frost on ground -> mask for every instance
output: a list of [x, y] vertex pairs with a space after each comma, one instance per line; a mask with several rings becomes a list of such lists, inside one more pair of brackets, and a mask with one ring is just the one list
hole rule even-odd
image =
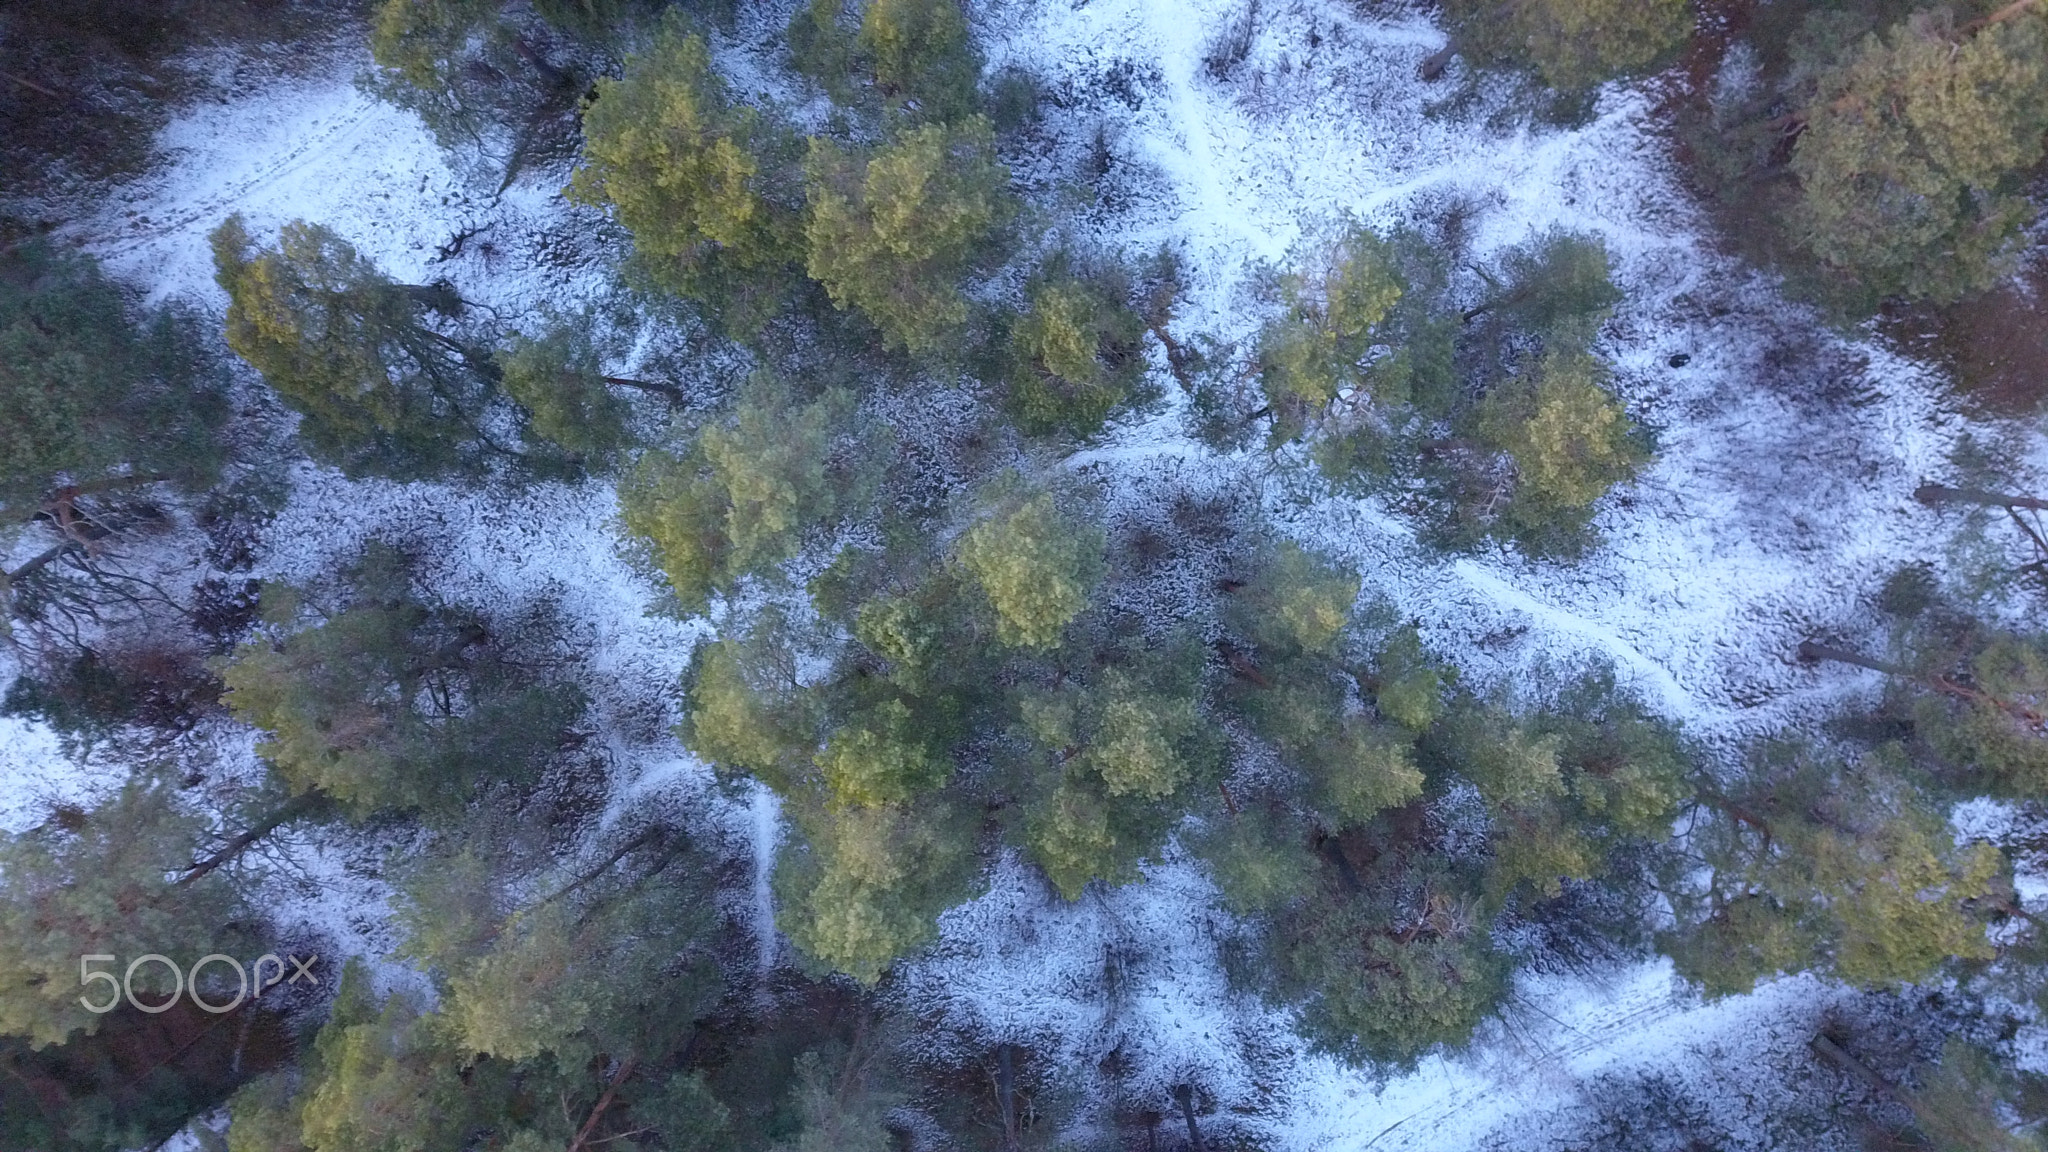
[[[994, 0], [976, 13], [993, 67], [1017, 66], [1040, 78], [1046, 118], [1033, 155], [1013, 157], [1025, 186], [1049, 191], [1101, 154], [1109, 160], [1085, 224], [1093, 239], [1136, 256], [1171, 247], [1191, 278], [1175, 334], [1243, 339], [1257, 323], [1255, 280], [1305, 233], [1346, 212], [1378, 225], [1454, 207], [1468, 213], [1480, 256], [1557, 226], [1601, 235], [1628, 299], [1603, 338], [1631, 414], [1658, 431], [1658, 463], [1600, 514], [1606, 546], [1569, 566], [1492, 553], [1448, 560], [1422, 551], [1403, 522], [1372, 502], [1337, 499], [1259, 456], [1216, 458], [1165, 417], [1129, 422], [1068, 463], [1129, 494], [1157, 478], [1162, 461], [1256, 493], [1289, 530], [1342, 556], [1472, 679], [1512, 687], [1540, 669], [1602, 662], [1711, 748], [1811, 717], [1876, 686], [1868, 672], [1796, 665], [1791, 652], [1809, 634], [1868, 637], [1867, 594], [1902, 561], [1943, 558], [1945, 521], [1909, 499], [1967, 429], [1933, 373], [1873, 344], [1830, 333], [1761, 277], [1716, 253], [1678, 185], [1643, 91], [1610, 90], [1589, 124], [1569, 130], [1515, 126], [1506, 91], [1416, 78], [1444, 37], [1419, 14], [1319, 0], [1260, 5], [1249, 18], [1235, 0]], [[1127, 1090], [1154, 1095], [1196, 1081], [1216, 1114], [1298, 1149], [1478, 1148], [1560, 1132], [1602, 1077], [1650, 1075], [1740, 1088], [1729, 1099], [1766, 1099], [1774, 1054], [1794, 1053], [1838, 991], [1798, 978], [1710, 1006], [1687, 1001], [1662, 963], [1522, 982], [1513, 1007], [1471, 1051], [1381, 1083], [1302, 1050], [1282, 1015], [1228, 990], [1207, 883], [1185, 863], [1161, 861], [1142, 884], [1064, 904], [1008, 859], [993, 868], [988, 895], [947, 915], [942, 942], [903, 973], [902, 995], [950, 1036], [1028, 1042], [1063, 1065], [1096, 1070], [1110, 1053]], [[364, 60], [340, 59], [324, 80], [293, 80], [185, 115], [167, 131], [168, 169], [128, 187], [75, 237], [154, 297], [186, 296], [219, 311], [205, 235], [236, 210], [261, 234], [296, 217], [329, 225], [400, 280], [445, 278], [513, 323], [598, 298], [619, 237], [597, 217], [562, 202], [557, 173], [493, 198], [456, 178], [414, 117], [365, 97], [349, 81]], [[720, 805], [667, 737], [675, 679], [704, 625], [652, 614], [654, 591], [614, 549], [612, 493], [597, 485], [504, 495], [430, 485], [355, 484], [307, 467], [267, 540], [257, 576], [307, 580], [330, 571], [369, 533], [396, 531], [425, 544], [435, 585], [451, 598], [492, 605], [550, 598], [574, 636], [626, 802], [662, 792]], [[92, 776], [61, 763], [47, 733], [0, 721], [0, 818], [11, 826], [55, 797], [90, 790]], [[382, 891], [357, 860], [299, 878], [328, 894], [300, 908], [354, 948], [375, 953]], [[761, 849], [776, 835], [772, 806], [756, 802], [712, 817]], [[1770, 1139], [1725, 1117], [1739, 1145]], [[738, 66], [763, 65], [728, 45]]]

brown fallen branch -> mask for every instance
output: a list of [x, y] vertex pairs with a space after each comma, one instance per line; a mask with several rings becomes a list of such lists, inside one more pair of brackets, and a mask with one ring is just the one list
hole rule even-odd
[[2040, 0], [2013, 0], [2015, 1], [1985, 16], [1962, 25], [1957, 31], [1959, 35], [1965, 36], [1972, 35], [1984, 29], [2016, 17], [2037, 4]]
[[63, 95], [59, 92], [51, 89], [17, 74], [9, 72], [0, 71], [0, 76], [14, 83], [55, 99], [64, 99]]
[[193, 883], [234, 859], [250, 846], [279, 827], [309, 812], [319, 805], [327, 796], [318, 789], [312, 789], [287, 802], [255, 825], [235, 837], [219, 850], [206, 859], [195, 864], [175, 882], [175, 886], [182, 887]]
[[1909, 680], [1939, 694], [1963, 701], [1991, 706], [2037, 729], [2048, 725], [2048, 718], [2034, 710], [1938, 675], [1921, 676], [1909, 668], [1869, 658], [1853, 652], [1808, 640], [1799, 645], [1798, 654], [1802, 660], [1841, 662]]
[[614, 1101], [618, 1089], [633, 1072], [637, 1063], [637, 1055], [630, 1054], [621, 1062], [589, 1116], [569, 1146], [568, 1152], [580, 1152], [591, 1143], [590, 1138], [601, 1118]]
[[1931, 506], [1948, 503], [1966, 503], [1989, 507], [2018, 508], [2048, 512], [2048, 500], [2022, 495], [1998, 493], [1980, 490], [1956, 488], [1930, 483], [1919, 486], [1913, 493], [1914, 500]]

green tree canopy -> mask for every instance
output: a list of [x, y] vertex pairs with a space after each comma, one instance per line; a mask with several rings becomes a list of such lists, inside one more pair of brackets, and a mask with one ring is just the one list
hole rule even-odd
[[626, 529], [648, 540], [684, 607], [700, 611], [711, 593], [729, 590], [740, 577], [765, 570], [794, 556], [808, 534], [860, 512], [869, 500], [888, 442], [856, 419], [851, 396], [837, 391], [801, 403], [775, 378], [763, 375], [751, 383], [730, 416], [701, 430], [682, 451], [655, 450], [642, 458], [623, 484], [620, 497]]
[[786, 35], [798, 70], [815, 79], [840, 104], [859, 105], [871, 90], [889, 110], [920, 120], [954, 121], [975, 111], [982, 60], [957, 0], [868, 0], [859, 6], [857, 22], [848, 20], [846, 0], [812, 0], [797, 9]]
[[1054, 276], [1030, 290], [1028, 307], [1010, 330], [1008, 401], [1021, 427], [1035, 435], [1065, 430], [1084, 437], [1097, 431], [1112, 411], [1136, 388], [1145, 368], [1142, 352], [1143, 322], [1108, 286], [1085, 279]]
[[217, 473], [224, 454], [218, 435], [228, 413], [222, 379], [200, 344], [194, 321], [174, 308], [138, 315], [91, 261], [34, 241], [0, 251], [0, 522], [23, 522], [66, 484], [88, 489], [167, 478], [190, 488], [204, 487]]
[[[129, 780], [113, 797], [89, 811], [66, 810], [42, 826], [0, 838], [0, 1035], [25, 1037], [36, 1047], [62, 1043], [77, 1033], [96, 1031], [102, 1018], [80, 1004], [81, 992], [104, 1003], [104, 985], [81, 983], [81, 956], [111, 954], [118, 962], [95, 965], [119, 980], [134, 957], [155, 952], [187, 962], [216, 951], [238, 903], [220, 873], [208, 873], [182, 885], [169, 877], [191, 869], [209, 828], [207, 819], [176, 793], [170, 782], [145, 772]], [[145, 1004], [160, 1003], [174, 991], [166, 967], [147, 963], [134, 971], [135, 996]]]
[[526, 5], [496, 0], [383, 0], [373, 14], [370, 31], [374, 89], [381, 98], [418, 113], [443, 148], [482, 168], [502, 191], [526, 168], [569, 158], [577, 140], [577, 110], [594, 77], [608, 70], [614, 48], [657, 7], [642, 0], [540, 0]]
[[2035, 9], [1972, 31], [1945, 26], [1940, 20], [1912, 20], [1865, 39], [1818, 79], [1790, 164], [1801, 185], [1792, 225], [1804, 246], [1827, 272], [1848, 282], [1846, 295], [1860, 295], [1868, 306], [1887, 296], [1927, 297], [1942, 303], [1981, 292], [2010, 272], [2034, 210], [2018, 187], [2040, 159], [2048, 129], [2048, 18]]
[[800, 174], [796, 166], [796, 137], [758, 111], [736, 103], [713, 67], [704, 40], [673, 21], [665, 24], [651, 48], [629, 60], [623, 78], [599, 81], [597, 98], [586, 114], [584, 161], [568, 191], [573, 200], [608, 207], [633, 234], [636, 251], [658, 285], [722, 310], [728, 328], [750, 332], [776, 313], [796, 283], [804, 252]]
[[211, 236], [218, 280], [230, 297], [225, 328], [228, 344], [304, 416], [300, 434], [313, 456], [352, 473], [412, 477], [483, 467], [492, 460], [533, 466], [549, 462], [505, 439], [493, 426], [522, 424], [523, 412], [505, 401], [498, 387], [499, 370], [488, 350], [448, 335], [430, 315], [446, 320], [461, 312], [463, 302], [447, 285], [416, 286], [394, 283], [329, 229], [299, 221], [283, 226], [276, 247], [258, 248], [238, 215], [224, 222]]
[[936, 352], [964, 331], [971, 313], [960, 282], [999, 249], [999, 232], [1016, 210], [1006, 190], [1007, 172], [995, 158], [993, 131], [987, 119], [975, 116], [953, 125], [928, 124], [906, 129], [873, 151], [850, 151], [828, 140], [813, 137], [805, 165], [809, 211], [805, 228], [808, 270], [840, 308], [855, 308], [877, 326], [888, 344], [920, 355]]
[[392, 811], [457, 809], [478, 790], [493, 783], [528, 783], [556, 756], [585, 705], [574, 686], [547, 681], [474, 614], [420, 599], [410, 588], [399, 557], [384, 545], [366, 551], [354, 604], [282, 639], [257, 638], [243, 645], [223, 669], [227, 703], [236, 716], [267, 734], [258, 750], [295, 792], [319, 789], [360, 817]]
[[1547, 86], [1568, 92], [1588, 89], [1614, 78], [1643, 70], [1682, 43], [1692, 30], [1693, 18], [1687, 0], [1539, 0], [1502, 7], [1477, 0], [1451, 0], [1446, 9], [1458, 29], [1458, 44], [1478, 57], [1531, 68]]
[[1081, 527], [1059, 513], [1050, 492], [1002, 500], [962, 535], [956, 548], [960, 563], [978, 584], [994, 611], [997, 637], [1007, 645], [1043, 649], [1059, 645], [1063, 631], [1086, 607], [1090, 592], [1101, 573], [1103, 542], [1099, 533]]

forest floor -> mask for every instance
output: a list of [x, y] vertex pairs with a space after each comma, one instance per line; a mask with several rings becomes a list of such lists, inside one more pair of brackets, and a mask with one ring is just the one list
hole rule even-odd
[[[1248, 488], [1292, 532], [1343, 557], [1471, 681], [1513, 691], [1549, 672], [1602, 663], [1714, 755], [1876, 689], [1874, 674], [1793, 659], [1805, 637], [1872, 638], [1871, 592], [1903, 562], [1947, 562], [1953, 523], [1909, 497], [1916, 484], [1943, 478], [1959, 438], [2022, 435], [1964, 412], [1938, 374], [1861, 335], [1832, 332], [1762, 275], [1719, 253], [1681, 187], [1647, 86], [1609, 90], [1584, 125], [1531, 125], [1511, 89], [1452, 70], [1433, 84], [1417, 75], [1444, 36], [1414, 11], [1329, 0], [1280, 0], [1251, 10], [1234, 0], [995, 0], [976, 11], [992, 63], [1035, 73], [1047, 96], [1036, 152], [1011, 159], [1027, 188], [1056, 189], [1106, 151], [1109, 162], [1082, 214], [1092, 238], [1137, 258], [1170, 247], [1189, 276], [1175, 335], [1242, 339], [1257, 323], [1257, 281], [1305, 232], [1347, 213], [1382, 227], [1418, 213], [1463, 213], [1477, 259], [1558, 226], [1603, 237], [1628, 298], [1601, 339], [1631, 415], [1657, 432], [1657, 463], [1600, 511], [1601, 547], [1569, 564], [1493, 552], [1448, 558], [1425, 551], [1401, 518], [1373, 502], [1335, 497], [1258, 452], [1222, 458], [1184, 435], [1176, 395], [1163, 415], [1126, 421], [1072, 460], [1126, 501], [1145, 501], [1165, 477]], [[1216, 1113], [1298, 1150], [1562, 1148], [1610, 1080], [1658, 1074], [1726, 1100], [1729, 1146], [1768, 1147], [1780, 1137], [1743, 1120], [1764, 1113], [1838, 990], [1798, 977], [1713, 1005], [1689, 999], [1660, 961], [1524, 979], [1511, 1010], [1468, 1051], [1382, 1082], [1303, 1050], [1281, 1015], [1227, 990], [1206, 881], [1170, 858], [1136, 885], [1065, 905], [1009, 860], [995, 867], [990, 894], [947, 915], [943, 942], [901, 975], [900, 996], [964, 1025], [1034, 1035], [1058, 1060], [1091, 1067], [1120, 1047], [1129, 1079], [1166, 1087], [1199, 1072]], [[318, 79], [280, 79], [187, 111], [163, 135], [168, 164], [123, 189], [72, 231], [117, 277], [220, 311], [205, 235], [237, 210], [259, 235], [292, 218], [328, 224], [400, 280], [450, 279], [469, 297], [515, 320], [599, 296], [617, 237], [600, 219], [559, 199], [560, 174], [534, 177], [495, 197], [454, 174], [414, 117], [363, 95], [350, 82], [367, 61], [348, 57]], [[676, 678], [703, 626], [648, 614], [654, 592], [615, 550], [608, 488], [545, 486], [518, 495], [342, 480], [307, 467], [265, 541], [257, 576], [295, 578], [327, 570], [381, 525], [436, 539], [436, 585], [456, 600], [556, 596], [593, 658], [588, 672], [628, 794], [675, 789], [717, 805], [667, 735]], [[94, 787], [34, 726], [0, 719], [0, 822], [11, 827], [54, 795]], [[381, 947], [375, 878], [337, 864], [311, 914], [356, 950]], [[769, 835], [757, 810], [714, 814], [740, 838]], [[724, 48], [735, 69], [760, 68], [744, 32]]]

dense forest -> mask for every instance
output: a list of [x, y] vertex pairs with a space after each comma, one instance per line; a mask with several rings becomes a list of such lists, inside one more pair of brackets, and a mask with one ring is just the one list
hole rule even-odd
[[[1716, 425], [1659, 405], [1649, 380], [1705, 354], [1643, 335], [1622, 240], [1554, 222], [1506, 232], [1476, 197], [1396, 197], [1301, 214], [1236, 292], [1217, 293], [1205, 252], [1148, 239], [1141, 146], [1075, 111], [1165, 98], [1166, 81], [1109, 69], [1105, 96], [993, 47], [993, 25], [1065, 0], [674, 0], [10, 0], [0, 10], [0, 731], [69, 790], [18, 783], [0, 837], [0, 1151], [595, 1152], [1304, 1148], [1287, 1080], [1313, 1065], [1381, 1086], [1511, 1039], [1542, 984], [1652, 969], [1697, 1011], [1792, 987], [1824, 1007], [1790, 1050], [1755, 1055], [1755, 1093], [1654, 1072], [1601, 1075], [1524, 1145], [1507, 1129], [1472, 1147], [2032, 1149], [2048, 1116], [2048, 650], [2041, 406], [2048, 400], [2048, 3], [2040, 0], [1339, 0], [1204, 7], [1198, 84], [1248, 104], [1345, 62], [1373, 26], [1407, 29], [1402, 68], [1345, 82], [1411, 93], [1449, 131], [1558, 140], [1630, 117], [1724, 263], [1758, 280], [1785, 327], [1907, 361], [1966, 430], [1893, 497], [1940, 537], [1863, 552], [1841, 613], [1740, 657], [1829, 689], [1826, 706], [1703, 728], [1624, 661], [1504, 658], [1440, 629], [1303, 508], [1361, 508], [1445, 571], [1591, 573], [1650, 486], [1684, 489], [1666, 451]], [[212, 284], [172, 293], [113, 263], [104, 202], [172, 168], [176, 123], [326, 71], [421, 128], [465, 203], [546, 205], [450, 234], [433, 261], [399, 260], [334, 221], [225, 206], [201, 218]], [[1175, 909], [1072, 962], [1090, 1038], [1061, 1033], [1053, 1008], [960, 1012], [943, 973], [985, 943], [989, 981], [1034, 978], [962, 915], [999, 897], [1047, 910]], [[1133, 1023], [1177, 976], [1151, 945], [1196, 932], [1230, 1010], [1284, 1026], [1227, 1040], [1253, 1091]], [[446, 526], [455, 507], [542, 554], [559, 525], [513, 523], [537, 508], [575, 508], [608, 535], [599, 560], [563, 552], [546, 582], [504, 582]], [[557, 243], [577, 254], [575, 290], [494, 295], [490, 260]], [[315, 491], [371, 522], [325, 563], [285, 526]], [[1817, 382], [1797, 402], [1819, 424], [1867, 401]], [[1322, 1142], [1369, 1148], [1396, 1116]]]

